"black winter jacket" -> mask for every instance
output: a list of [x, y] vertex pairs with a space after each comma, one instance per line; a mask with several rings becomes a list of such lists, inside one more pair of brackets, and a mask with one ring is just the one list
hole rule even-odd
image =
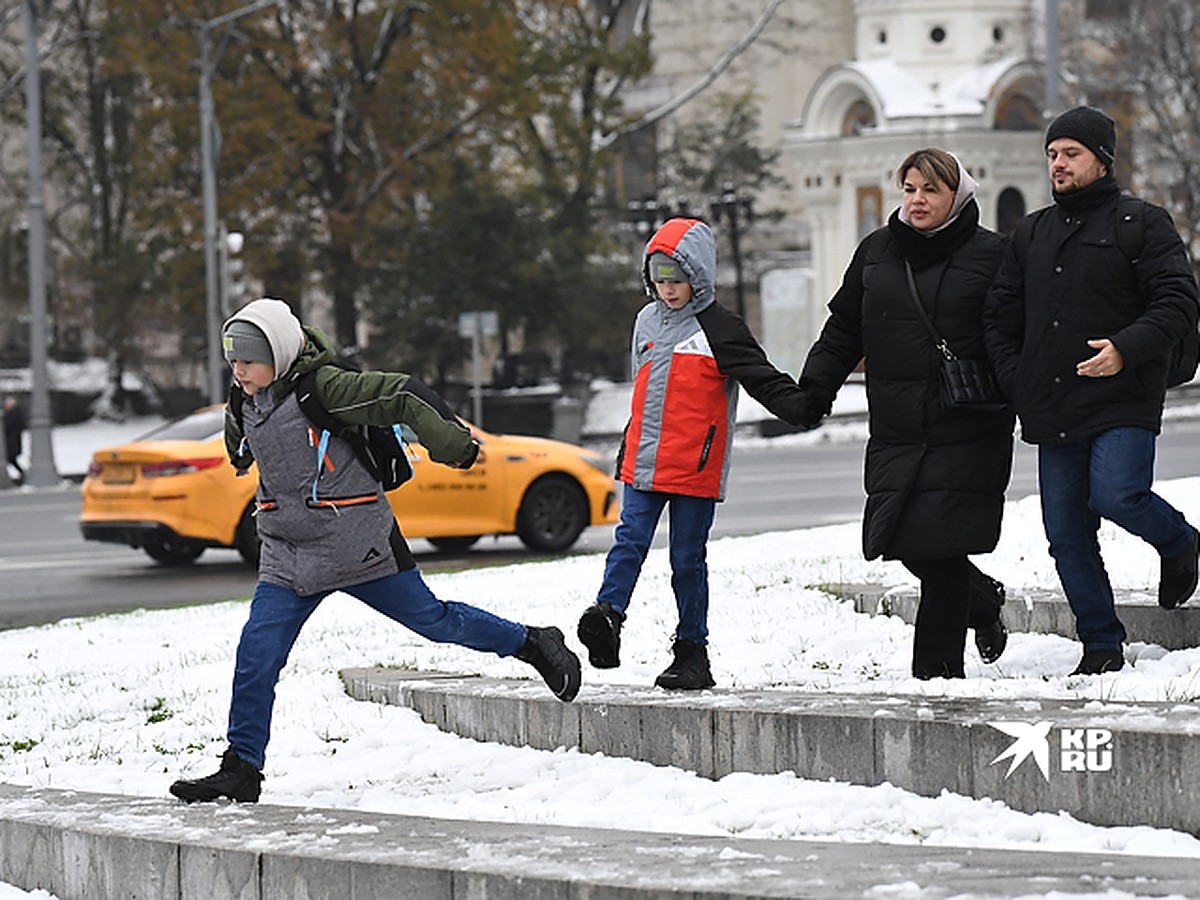
[[[985, 341], [999, 380], [1020, 415], [1022, 439], [1032, 444], [1076, 442], [1116, 427], [1139, 427], [1159, 432], [1166, 386], [1167, 350], [1197, 323], [1196, 285], [1183, 244], [1167, 211], [1148, 203], [1144, 211], [1145, 243], [1136, 268], [1116, 243], [1116, 222], [1120, 188], [1110, 177], [1031, 215], [1037, 216], [1023, 266], [1014, 248], [1009, 249], [986, 302]], [[1107, 378], [1080, 377], [1074, 372], [1077, 363], [1096, 354], [1088, 339], [1110, 338], [1125, 359], [1122, 372]]]
[[863, 551], [867, 559], [936, 559], [991, 551], [996, 546], [1012, 457], [1013, 415], [1008, 409], [984, 413], [951, 408], [944, 403], [940, 383], [940, 355], [917, 313], [906, 281], [904, 258], [911, 260], [921, 299], [935, 327], [959, 357], [985, 357], [981, 314], [984, 298], [1006, 245], [1002, 236], [978, 226], [978, 210], [973, 200], [950, 227], [928, 238], [892, 216], [888, 225], [867, 236], [857, 248], [838, 291], [829, 303], [830, 316], [808, 356], [800, 378], [800, 387], [831, 399], [860, 359], [865, 358], [870, 433], [865, 460], [866, 507], [863, 519]]

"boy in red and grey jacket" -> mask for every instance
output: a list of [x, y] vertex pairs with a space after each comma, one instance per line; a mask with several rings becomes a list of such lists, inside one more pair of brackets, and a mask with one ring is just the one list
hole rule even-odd
[[771, 413], [795, 426], [804, 419], [805, 400], [795, 380], [773, 366], [743, 320], [715, 300], [716, 256], [714, 235], [708, 225], [695, 219], [677, 218], [666, 222], [649, 241], [642, 260], [642, 275], [649, 301], [635, 319], [632, 346], [632, 371], [635, 379], [631, 413], [617, 461], [617, 478], [624, 483], [622, 511], [597, 600], [581, 617], [577, 632], [595, 668], [618, 667], [620, 634], [628, 604], [663, 509], [670, 505], [670, 561], [679, 621], [674, 637], [672, 664], [656, 679], [657, 686], [679, 690], [698, 690], [714, 686], [707, 654], [708, 576], [706, 546], [717, 502], [725, 497], [739, 384]]

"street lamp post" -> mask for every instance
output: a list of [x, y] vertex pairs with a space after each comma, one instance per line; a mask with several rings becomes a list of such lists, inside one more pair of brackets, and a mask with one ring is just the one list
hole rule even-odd
[[742, 226], [753, 219], [752, 199], [748, 196], [739, 195], [733, 183], [725, 182], [720, 195], [712, 200], [710, 206], [714, 223], [724, 219], [728, 220], [730, 242], [735, 274], [735, 292], [737, 312], [744, 319], [746, 315], [744, 294], [743, 269], [740, 240]]
[[257, 2], [203, 22], [201, 29], [201, 71], [199, 97], [202, 159], [202, 188], [203, 192], [207, 343], [208, 347], [208, 390], [210, 403], [220, 403], [224, 398], [224, 362], [220, 344], [220, 329], [222, 322], [222, 310], [218, 259], [217, 160], [220, 152], [212, 93], [213, 64], [211, 46], [211, 32], [248, 15], [277, 4], [282, 0], [259, 0]]
[[31, 440], [30, 467], [25, 482], [32, 486], [49, 486], [57, 483], [58, 478], [54, 463], [47, 369], [47, 314], [45, 280], [45, 212], [40, 153], [41, 135], [41, 101], [37, 17], [33, 0], [24, 3], [27, 28], [26, 44], [27, 66], [26, 78], [28, 138], [29, 142], [28, 258], [29, 270], [31, 398], [29, 425]]
[[657, 226], [661, 223], [662, 211], [655, 196], [649, 195], [639, 200], [630, 200], [626, 205], [626, 219], [640, 240], [644, 244]]
[[644, 243], [654, 231], [669, 219], [677, 217], [695, 218], [696, 213], [690, 206], [686, 197], [680, 198], [674, 203], [663, 203], [654, 195], [648, 195], [642, 199], [629, 201], [626, 205], [626, 220]]

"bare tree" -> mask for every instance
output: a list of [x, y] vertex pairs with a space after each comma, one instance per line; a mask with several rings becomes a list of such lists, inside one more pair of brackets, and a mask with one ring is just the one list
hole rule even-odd
[[1194, 0], [1142, 0], [1136, 3], [1097, 4], [1078, 22], [1075, 39], [1065, 45], [1065, 60], [1077, 77], [1078, 99], [1108, 108], [1119, 122], [1128, 151], [1122, 155], [1129, 161], [1132, 187], [1168, 208], [1195, 258], [1200, 252], [1200, 31], [1200, 8]]

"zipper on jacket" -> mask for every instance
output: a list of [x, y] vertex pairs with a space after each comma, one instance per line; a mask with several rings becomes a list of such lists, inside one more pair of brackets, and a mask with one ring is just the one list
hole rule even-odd
[[373, 504], [378, 502], [378, 495], [372, 494], [370, 495], [360, 495], [342, 498], [323, 498], [319, 499], [312, 497], [306, 499], [306, 506], [311, 509], [329, 508], [339, 512], [344, 507]]
[[707, 463], [716, 432], [716, 425], [710, 425], [706, 435], [699, 461], [697, 471], [703, 471]]

